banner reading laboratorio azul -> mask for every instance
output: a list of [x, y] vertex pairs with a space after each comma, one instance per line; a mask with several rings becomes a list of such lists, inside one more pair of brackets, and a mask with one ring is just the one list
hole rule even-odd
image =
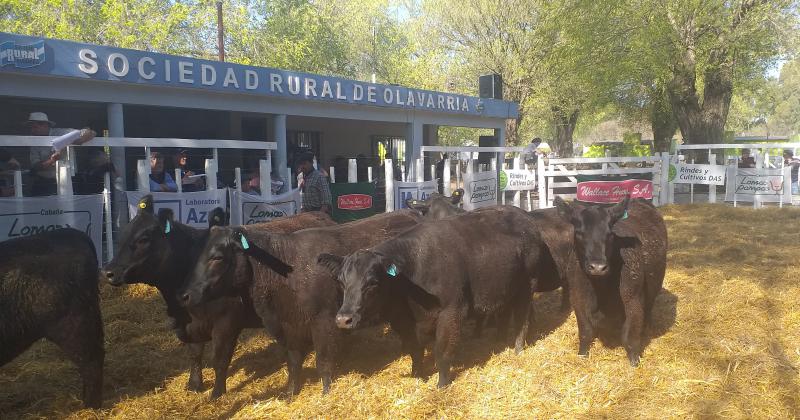
[[4, 240], [33, 235], [63, 228], [73, 228], [88, 234], [95, 246], [99, 262], [102, 254], [103, 195], [58, 196], [13, 198], [0, 198], [0, 240]]
[[464, 177], [464, 185], [465, 193], [463, 201], [463, 208], [468, 211], [489, 206], [497, 205], [497, 186], [498, 188], [497, 173], [494, 171], [485, 171], [487, 172], [467, 173]]
[[268, 222], [277, 218], [291, 216], [300, 212], [301, 206], [301, 198], [299, 188], [295, 190], [279, 195], [267, 199], [259, 195], [254, 195], [241, 192], [234, 190], [230, 190], [231, 204], [231, 225], [245, 225], [259, 223]]
[[653, 188], [651, 180], [633, 179], [628, 180], [610, 181], [585, 181], [577, 183], [576, 198], [578, 201], [594, 203], [616, 203], [628, 196], [631, 198], [637, 198], [652, 199]]
[[788, 166], [784, 168], [773, 169], [741, 168], [727, 167], [726, 201], [738, 201], [753, 202], [756, 196], [760, 202], [778, 202], [791, 203], [792, 199], [789, 181], [792, 168]]
[[523, 169], [507, 169], [500, 171], [499, 186], [502, 191], [512, 191], [533, 190], [536, 186], [536, 175], [535, 171]]
[[696, 184], [721, 185], [725, 184], [725, 177], [726, 167], [721, 165], [682, 164], [675, 164], [675, 174], [674, 183]]
[[139, 209], [137, 205], [143, 197], [150, 193], [153, 197], [155, 215], [162, 209], [171, 209], [176, 220], [182, 223], [195, 228], [208, 228], [208, 215], [213, 209], [219, 207], [225, 210], [227, 189], [206, 191], [174, 193], [168, 192], [146, 192], [126, 191], [130, 218], [134, 218]]
[[407, 208], [405, 201], [410, 198], [420, 200], [426, 200], [430, 194], [437, 191], [437, 183], [435, 180], [420, 182], [394, 182], [394, 194], [395, 198], [394, 202], [395, 210]]

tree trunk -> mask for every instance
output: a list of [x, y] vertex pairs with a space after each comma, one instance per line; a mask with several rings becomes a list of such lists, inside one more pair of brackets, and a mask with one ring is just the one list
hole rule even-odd
[[678, 128], [678, 124], [673, 113], [667, 94], [662, 86], [658, 86], [651, 94], [652, 102], [650, 110], [650, 118], [654, 139], [654, 152], [668, 152], [675, 133]]
[[552, 108], [555, 126], [555, 138], [552, 147], [559, 157], [573, 157], [573, 135], [579, 114], [579, 110], [573, 110], [569, 112], [557, 107]]

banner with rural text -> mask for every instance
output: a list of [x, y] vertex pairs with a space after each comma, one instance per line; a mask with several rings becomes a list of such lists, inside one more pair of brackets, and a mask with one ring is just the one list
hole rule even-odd
[[267, 199], [259, 195], [254, 195], [241, 192], [231, 189], [230, 198], [231, 214], [230, 223], [233, 225], [245, 225], [257, 223], [268, 222], [277, 218], [291, 216], [299, 213], [301, 208], [301, 197], [299, 188], [283, 194], [273, 196]]
[[4, 240], [32, 235], [63, 228], [73, 228], [84, 232], [92, 239], [100, 262], [102, 251], [103, 207], [103, 194], [94, 195], [58, 196], [14, 198], [0, 198], [0, 240]]
[[495, 171], [488, 171], [469, 174], [464, 175], [464, 186], [465, 194], [463, 200], [463, 208], [468, 211], [489, 206], [497, 205], [497, 191], [498, 187], [497, 174]]
[[333, 202], [332, 209], [332, 218], [339, 223], [356, 220], [372, 216], [376, 213], [373, 205], [375, 193], [375, 185], [370, 182], [362, 182], [358, 183], [332, 183], [330, 187]]
[[220, 190], [175, 193], [169, 192], [148, 192], [130, 191], [126, 192], [129, 214], [132, 219], [139, 210], [137, 205], [144, 196], [152, 193], [154, 205], [154, 211], [157, 215], [161, 209], [168, 208], [172, 210], [175, 220], [195, 228], [208, 228], [208, 215], [215, 207], [226, 208], [227, 192], [225, 188]]
[[792, 203], [792, 198], [790, 184], [791, 166], [775, 169], [764, 168], [758, 169], [752, 168], [727, 167], [726, 201], [737, 201], [752, 202], [756, 200], [763, 202], [777, 202]]

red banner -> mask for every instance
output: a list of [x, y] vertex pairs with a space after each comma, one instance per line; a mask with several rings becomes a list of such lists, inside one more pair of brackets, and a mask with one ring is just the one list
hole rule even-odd
[[583, 202], [600, 203], [616, 203], [622, 200], [627, 194], [632, 198], [639, 198], [652, 199], [653, 188], [650, 180], [635, 180], [615, 181], [591, 181], [579, 182], [577, 185], [577, 194], [576, 199]]
[[342, 195], [338, 197], [337, 206], [339, 209], [346, 210], [359, 210], [370, 209], [373, 205], [372, 200], [372, 196], [364, 194], [350, 194], [346, 195]]

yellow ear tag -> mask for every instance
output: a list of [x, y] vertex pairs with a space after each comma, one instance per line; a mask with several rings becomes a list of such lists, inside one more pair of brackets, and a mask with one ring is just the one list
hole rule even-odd
[[139, 204], [139, 208], [144, 209], [147, 207], [147, 204], [143, 202], [142, 202], [140, 203]]

